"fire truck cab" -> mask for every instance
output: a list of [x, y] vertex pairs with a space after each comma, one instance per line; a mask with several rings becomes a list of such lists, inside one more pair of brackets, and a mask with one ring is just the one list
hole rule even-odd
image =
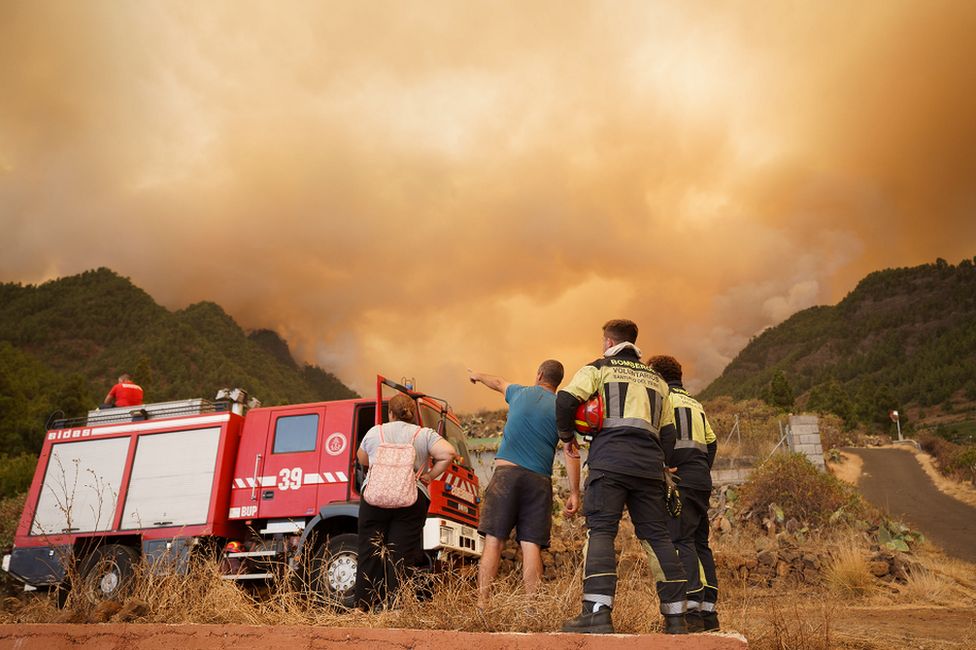
[[425, 548], [433, 561], [447, 555], [480, 557], [482, 541], [478, 534], [479, 489], [459, 422], [446, 403], [378, 376], [376, 400], [360, 399], [246, 409], [243, 391], [221, 391], [216, 401], [194, 400], [95, 412], [83, 422], [65, 422], [48, 431], [10, 555], [4, 558], [4, 568], [30, 587], [65, 586], [69, 565], [102, 597], [114, 597], [133, 579], [133, 567], [142, 558], [156, 570], [188, 571], [193, 553], [220, 553], [228, 581], [259, 581], [271, 578], [279, 567], [289, 566], [308, 578], [313, 587], [341, 604], [351, 605], [356, 569], [356, 535], [362, 473], [356, 461], [356, 450], [368, 430], [387, 415], [383, 386], [407, 393], [417, 401], [419, 424], [435, 429], [455, 446], [459, 456], [444, 475], [430, 485], [431, 503], [424, 534]]

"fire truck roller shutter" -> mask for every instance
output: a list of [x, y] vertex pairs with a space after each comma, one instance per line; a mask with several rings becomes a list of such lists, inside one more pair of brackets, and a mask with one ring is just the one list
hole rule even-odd
[[208, 428], [143, 435], [138, 439], [122, 521], [122, 529], [129, 529], [202, 524], [206, 522], [213, 483], [217, 451], [221, 428]]
[[31, 529], [31, 535], [42, 535], [104, 531], [111, 529], [131, 437], [125, 436], [120, 438], [93, 439], [54, 444], [48, 460], [44, 480]]

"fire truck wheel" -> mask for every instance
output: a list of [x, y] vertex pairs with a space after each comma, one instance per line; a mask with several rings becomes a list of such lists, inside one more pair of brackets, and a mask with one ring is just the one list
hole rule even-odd
[[84, 586], [97, 599], [113, 599], [122, 596], [131, 589], [135, 574], [135, 568], [139, 558], [138, 553], [131, 547], [115, 544], [109, 544], [99, 547], [86, 558], [83, 564], [81, 573]]
[[313, 563], [313, 569], [317, 590], [331, 600], [344, 607], [349, 608], [353, 607], [355, 600], [355, 585], [358, 562], [357, 535], [352, 533], [332, 535], [321, 547]]

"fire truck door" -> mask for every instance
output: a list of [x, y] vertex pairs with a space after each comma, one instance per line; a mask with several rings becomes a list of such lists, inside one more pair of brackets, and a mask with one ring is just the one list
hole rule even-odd
[[315, 514], [318, 482], [314, 480], [318, 472], [318, 461], [323, 443], [323, 430], [326, 413], [325, 407], [312, 407], [305, 409], [291, 409], [272, 415], [266, 457], [259, 482], [258, 518], [302, 518]]
[[358, 446], [353, 429], [354, 409], [349, 406], [335, 406], [328, 409], [326, 414], [319, 468], [317, 476], [311, 476], [310, 480], [319, 480], [318, 503], [322, 505], [349, 499], [348, 486], [354, 479], [351, 459], [355, 454]]

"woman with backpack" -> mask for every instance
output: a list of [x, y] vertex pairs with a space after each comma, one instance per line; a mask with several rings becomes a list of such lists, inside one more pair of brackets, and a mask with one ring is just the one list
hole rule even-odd
[[401, 577], [410, 577], [417, 566], [423, 564], [423, 531], [430, 502], [427, 485], [446, 471], [456, 454], [454, 447], [433, 430], [416, 425], [416, 402], [406, 395], [398, 394], [389, 401], [389, 422], [372, 427], [364, 437], [357, 453], [358, 462], [368, 473], [361, 490], [362, 495], [358, 521], [358, 564], [355, 591], [357, 606], [367, 612], [396, 594]]

